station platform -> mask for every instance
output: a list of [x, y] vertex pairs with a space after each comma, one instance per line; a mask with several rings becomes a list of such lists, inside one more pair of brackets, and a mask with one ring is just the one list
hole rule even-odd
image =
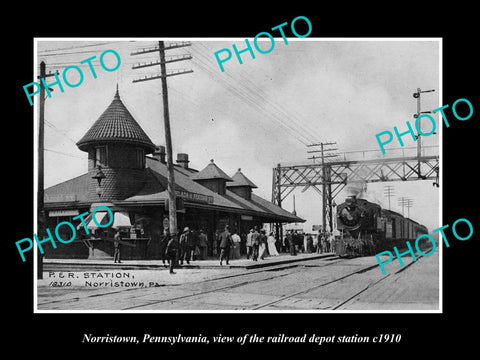
[[[161, 270], [167, 268], [161, 260], [125, 260], [120, 263], [115, 263], [110, 259], [43, 259], [43, 271], [77, 271], [94, 270], [151, 270], [156, 269]], [[255, 261], [245, 258], [229, 260], [229, 265], [226, 265], [224, 260], [221, 266], [219, 259], [198, 260], [190, 261], [190, 264], [179, 265], [177, 268], [192, 269], [253, 269], [277, 265], [281, 265], [309, 260], [331, 257], [335, 257], [335, 253], [324, 253], [320, 254], [314, 253], [300, 253], [294, 256], [287, 253], [282, 253], [278, 256], [270, 256]]]

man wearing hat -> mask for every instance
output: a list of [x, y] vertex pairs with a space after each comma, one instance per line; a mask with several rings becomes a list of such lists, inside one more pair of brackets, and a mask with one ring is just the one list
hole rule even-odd
[[181, 235], [179, 241], [179, 253], [180, 265], [183, 265], [183, 261], [186, 260], [187, 264], [190, 264], [190, 260], [192, 251], [194, 249], [193, 246], [193, 237], [188, 227], [185, 227], [182, 234]]
[[229, 225], [225, 225], [225, 231], [221, 233], [219, 238], [220, 242], [220, 265], [222, 265], [223, 258], [224, 259], [226, 260], [226, 264], [229, 265], [229, 258], [230, 248], [234, 245], [232, 239], [231, 234], [229, 231]]
[[252, 250], [253, 252], [252, 257], [253, 261], [257, 261], [259, 254], [260, 234], [259, 234], [257, 226], [255, 226], [254, 229], [254, 231], [252, 235]]
[[115, 230], [114, 241], [114, 263], [121, 263], [121, 259], [120, 261], [121, 255], [121, 241], [122, 239], [119, 228]]
[[252, 246], [254, 245], [252, 243], [253, 231], [254, 233], [253, 229], [250, 229], [249, 233], [247, 234], [246, 241], [247, 252], [246, 257], [247, 259], [251, 258], [249, 257], [254, 255], [253, 254], [252, 250], [253, 250]]
[[177, 256], [179, 248], [179, 244], [177, 238], [177, 234], [174, 234], [170, 235], [167, 229], [167, 235], [169, 239], [167, 245], [166, 244], [165, 255], [166, 255], [168, 260], [169, 260], [169, 268], [170, 266], [169, 272], [170, 274], [174, 274], [176, 273], [172, 270], [175, 268], [177, 261]]

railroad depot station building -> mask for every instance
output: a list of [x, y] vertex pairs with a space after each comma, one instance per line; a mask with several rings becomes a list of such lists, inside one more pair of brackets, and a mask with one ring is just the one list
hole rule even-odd
[[[60, 222], [67, 221], [77, 226], [76, 239], [68, 244], [57, 243], [57, 248], [53, 249], [49, 243], [44, 244], [46, 258], [109, 258], [113, 256], [113, 241], [114, 229], [120, 229], [125, 244], [122, 248], [122, 259], [156, 259], [160, 257], [159, 242], [168, 214], [167, 171], [165, 148], [154, 144], [129, 112], [121, 100], [117, 89], [113, 101], [77, 144], [79, 149], [88, 153], [88, 172], [82, 175], [45, 189], [44, 205], [46, 214], [46, 225], [52, 232]], [[266, 224], [272, 223], [281, 224], [306, 221], [253, 193], [255, 186], [240, 170], [230, 176], [226, 174], [212, 161], [200, 171], [190, 168], [188, 154], [178, 153], [175, 166], [175, 190], [178, 201], [177, 208], [177, 221], [180, 232], [187, 226], [197, 231], [205, 230], [208, 240], [208, 255], [213, 257], [214, 237], [229, 224], [231, 230], [237, 229], [243, 240], [251, 227], [256, 226], [260, 229]], [[98, 228], [90, 215], [84, 219], [91, 234], [86, 233], [80, 219], [72, 220], [76, 216], [86, 212], [90, 213], [99, 205], [109, 206], [114, 215], [113, 224], [105, 228]], [[96, 214], [97, 223], [101, 225], [110, 222], [108, 213], [99, 210]], [[61, 226], [58, 231], [62, 239], [70, 239], [73, 234], [69, 226]], [[99, 167], [104, 176], [98, 183]]]

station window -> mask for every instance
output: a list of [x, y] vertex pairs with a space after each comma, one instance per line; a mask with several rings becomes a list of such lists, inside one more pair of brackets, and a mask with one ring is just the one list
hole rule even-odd
[[103, 166], [107, 166], [107, 151], [105, 146], [101, 146], [103, 147], [96, 147], [95, 150], [95, 167], [99, 166], [97, 165]]
[[135, 151], [135, 165], [137, 168], [141, 168], [141, 169], [145, 167], [145, 155], [144, 150], [140, 148], [136, 148]]

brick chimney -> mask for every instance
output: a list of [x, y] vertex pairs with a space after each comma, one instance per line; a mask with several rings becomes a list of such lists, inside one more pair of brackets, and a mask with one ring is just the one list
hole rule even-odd
[[183, 167], [183, 168], [188, 169], [189, 159], [188, 154], [184, 153], [178, 153], [176, 162]]
[[159, 161], [164, 164], [166, 163], [166, 155], [165, 146], [159, 145], [157, 146], [156, 147], [154, 153], [153, 151], [153, 156]]

